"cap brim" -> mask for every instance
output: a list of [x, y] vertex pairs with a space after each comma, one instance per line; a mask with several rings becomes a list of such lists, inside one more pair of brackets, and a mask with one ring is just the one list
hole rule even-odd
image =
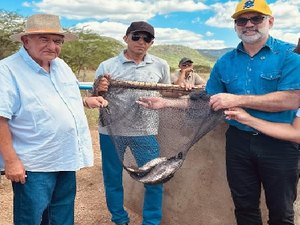
[[131, 33], [138, 32], [143, 32], [147, 33], [153, 37], [151, 38], [155, 38], [154, 35], [152, 35], [149, 31], [141, 30], [133, 30], [135, 31], [131, 31]]
[[[234, 13], [231, 17], [234, 19], [238, 18], [240, 15], [248, 12], [254, 12], [259, 13], [264, 15], [268, 15], [266, 14], [265, 13], [260, 11], [247, 8], [248, 9], [244, 9], [238, 12]], [[269, 14], [268, 16], [270, 16]]]
[[180, 65], [181, 65], [188, 62], [193, 63], [193, 61], [191, 60], [185, 60], [187, 61], [180, 62], [179, 66]]

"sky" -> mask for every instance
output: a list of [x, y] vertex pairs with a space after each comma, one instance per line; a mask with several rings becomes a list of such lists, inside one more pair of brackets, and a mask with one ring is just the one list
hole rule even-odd
[[[121, 41], [128, 27], [132, 21], [137, 21], [141, 20], [146, 21], [154, 26], [156, 36], [154, 44], [169, 44], [182, 45], [197, 49], [218, 49], [232, 47], [236, 47], [240, 40], [237, 37], [233, 27], [233, 20], [231, 16], [234, 12], [237, 1], [218, 0], [33, 0], [0, 0], [0, 10], [15, 12], [22, 16], [26, 17], [36, 13], [48, 13], [60, 16], [63, 28], [75, 28], [88, 30], [104, 36], [112, 37]], [[270, 32], [273, 37], [292, 43], [297, 44], [300, 37], [300, 0], [267, 0], [272, 10], [275, 21], [274, 25]]]

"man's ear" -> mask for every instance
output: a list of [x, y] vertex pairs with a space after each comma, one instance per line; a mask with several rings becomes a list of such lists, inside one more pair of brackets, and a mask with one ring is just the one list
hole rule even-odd
[[272, 16], [270, 16], [269, 21], [269, 28], [271, 29], [273, 27], [274, 21], [274, 17]]
[[127, 43], [128, 37], [126, 34], [123, 38], [124, 42]]
[[22, 41], [24, 47], [26, 48], [28, 41], [28, 37], [25, 35], [21, 37], [21, 41]]

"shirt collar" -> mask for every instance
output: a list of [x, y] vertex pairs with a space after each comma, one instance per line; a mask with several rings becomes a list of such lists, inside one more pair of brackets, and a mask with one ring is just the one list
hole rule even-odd
[[[28, 53], [24, 47], [23, 45], [19, 51], [19, 53], [29, 67], [33, 69], [36, 73], [44, 73], [42, 74], [47, 73], [47, 74], [49, 73], [45, 71], [44, 68], [43, 68], [35, 61], [33, 59]], [[51, 62], [51, 66], [53, 64], [55, 60], [52, 60]]]
[[[269, 37], [264, 45], [261, 49], [267, 48], [271, 50], [272, 52], [274, 49], [274, 38], [270, 36]], [[237, 50], [240, 51], [245, 52], [244, 47], [242, 42], [240, 42], [237, 47]]]
[[[122, 51], [119, 55], [119, 59], [121, 60], [122, 64], [129, 62], [133, 62], [133, 61], [126, 58], [125, 55], [125, 51], [127, 50]], [[153, 63], [154, 60], [153, 59], [150, 54], [146, 53], [143, 60], [144, 63], [149, 64]]]

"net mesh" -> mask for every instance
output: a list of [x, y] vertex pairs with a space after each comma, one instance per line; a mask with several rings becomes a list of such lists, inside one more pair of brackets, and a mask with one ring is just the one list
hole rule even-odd
[[[153, 184], [164, 183], [173, 177], [175, 173], [182, 165], [190, 148], [202, 137], [211, 130], [223, 119], [223, 115], [222, 111], [213, 111], [209, 106], [209, 97], [203, 89], [200, 89], [180, 98], [171, 100], [174, 101], [188, 102], [187, 107], [155, 109], [148, 109], [135, 102], [141, 97], [160, 97], [162, 92], [179, 92], [181, 88], [171, 85], [144, 84], [140, 85], [126, 83], [123, 86], [118, 83], [111, 82], [110, 87], [108, 92], [102, 93], [103, 97], [109, 101], [108, 108], [101, 108], [99, 117], [100, 125], [111, 138], [123, 167], [133, 179], [146, 184]], [[94, 96], [99, 93], [94, 91]]]

